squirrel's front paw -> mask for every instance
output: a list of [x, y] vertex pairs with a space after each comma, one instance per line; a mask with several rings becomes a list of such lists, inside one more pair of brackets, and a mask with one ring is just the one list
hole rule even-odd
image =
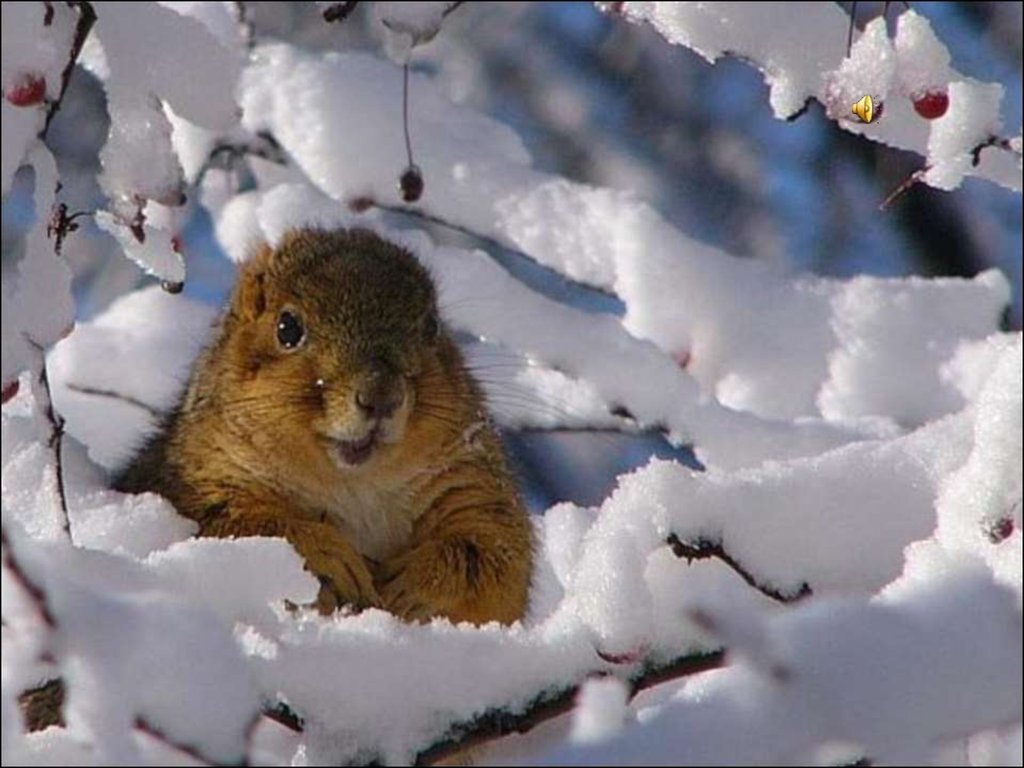
[[334, 529], [325, 525], [293, 531], [290, 540], [305, 560], [307, 569], [317, 577], [321, 586], [315, 605], [321, 614], [329, 614], [348, 604], [358, 610], [381, 606], [381, 598], [376, 589], [365, 561], [346, 538]]
[[428, 546], [422, 545], [381, 564], [377, 571], [375, 582], [383, 608], [407, 621], [424, 622], [436, 616], [447, 616], [450, 601], [445, 590], [446, 581], [438, 566], [443, 562], [443, 554]]
[[321, 588], [316, 602], [317, 609], [323, 614], [329, 614], [347, 604], [358, 610], [382, 606], [382, 600], [361, 557], [354, 553], [339, 552], [337, 549], [325, 550], [319, 547], [317, 553], [305, 554], [308, 569], [315, 574], [321, 583]]

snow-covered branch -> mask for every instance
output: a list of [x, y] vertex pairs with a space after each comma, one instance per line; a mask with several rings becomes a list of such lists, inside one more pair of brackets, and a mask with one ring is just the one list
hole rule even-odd
[[[950, 66], [950, 54], [925, 17], [910, 8], [898, 15], [896, 39], [890, 41], [884, 15], [870, 22], [847, 52], [843, 39], [851, 28], [839, 4], [813, 3], [764, 4], [753, 9], [746, 3], [631, 2], [622, 4], [621, 14], [632, 23], [648, 23], [671, 43], [690, 48], [712, 63], [724, 56], [737, 56], [756, 67], [764, 76], [770, 90], [769, 100], [777, 118], [788, 119], [804, 109], [809, 98], [819, 101], [829, 118], [843, 129], [887, 145], [916, 152], [925, 159], [922, 181], [946, 191], [958, 187], [966, 176], [979, 176], [1019, 192], [1022, 188], [1021, 135], [1011, 139], [1001, 135], [1000, 108], [1004, 90], [1001, 85], [977, 82]], [[851, 106], [866, 94], [885, 105], [883, 117], [866, 124], [851, 116]]]

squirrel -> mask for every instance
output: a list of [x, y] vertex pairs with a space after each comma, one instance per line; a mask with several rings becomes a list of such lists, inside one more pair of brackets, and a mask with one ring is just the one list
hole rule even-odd
[[131, 463], [115, 477], [114, 488], [127, 492], [157, 492], [200, 526], [199, 535], [215, 537], [278, 536], [289, 540], [321, 584], [316, 607], [325, 614], [345, 605], [382, 608], [412, 622], [443, 616], [453, 621], [513, 623], [525, 614], [533, 557], [532, 525], [507, 468], [500, 441], [485, 411], [483, 396], [439, 315], [436, 290], [428, 272], [411, 253], [367, 230], [300, 229], [289, 232], [275, 249], [263, 244], [242, 269], [212, 341], [197, 359], [183, 396]]
[[[500, 441], [486, 414], [482, 394], [438, 314], [436, 290], [427, 271], [413, 255], [369, 231], [301, 229], [288, 233], [276, 249], [263, 245], [243, 267], [212, 341], [197, 359], [182, 397], [130, 463], [114, 477], [114, 488], [128, 493], [157, 492], [200, 526], [199, 535], [214, 537], [279, 536], [289, 541], [321, 584], [316, 606], [325, 615], [343, 606], [383, 608], [410, 622], [442, 616], [454, 621], [513, 623], [525, 614], [533, 557], [533, 529], [506, 465]], [[63, 724], [64, 681], [55, 678], [22, 694], [18, 699], [29, 731]]]

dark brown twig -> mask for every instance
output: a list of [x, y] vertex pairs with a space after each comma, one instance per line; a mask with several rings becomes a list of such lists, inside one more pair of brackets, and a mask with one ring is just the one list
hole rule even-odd
[[1013, 148], [1009, 139], [993, 135], [981, 142], [971, 150], [972, 160], [972, 167], [976, 167], [980, 164], [982, 151], [987, 148], [994, 147], [1020, 156], [1020, 152]]
[[812, 595], [812, 589], [805, 581], [795, 594], [785, 594], [761, 583], [734, 558], [725, 550], [721, 543], [701, 538], [693, 542], [684, 542], [674, 533], [669, 535], [666, 541], [676, 556], [688, 561], [708, 559], [718, 559], [735, 571], [747, 584], [772, 599], [782, 603], [792, 603]]
[[60, 107], [82, 48], [97, 18], [94, 8], [88, 0], [68, 0], [68, 6], [77, 9], [79, 16], [68, 57], [61, 78], [61, 87], [58, 96], [49, 104], [43, 128], [39, 135], [40, 139], [44, 139], [55, 116]]

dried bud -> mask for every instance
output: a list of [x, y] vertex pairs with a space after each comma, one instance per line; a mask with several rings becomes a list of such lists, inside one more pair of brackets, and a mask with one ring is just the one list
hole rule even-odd
[[170, 294], [180, 294], [184, 287], [184, 283], [174, 281], [162, 280], [160, 284], [161, 288], [166, 292]]

